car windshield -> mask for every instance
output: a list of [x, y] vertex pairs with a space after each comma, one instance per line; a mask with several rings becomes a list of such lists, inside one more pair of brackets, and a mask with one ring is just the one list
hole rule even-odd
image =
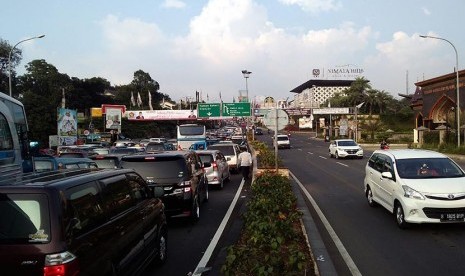
[[398, 173], [401, 178], [411, 179], [428, 178], [444, 178], [463, 177], [465, 176], [463, 172], [453, 161], [448, 158], [414, 158], [410, 159], [398, 159], [396, 162], [396, 166]]
[[47, 197], [45, 194], [33, 193], [29, 194], [9, 193], [0, 193], [0, 213], [2, 214], [0, 217], [0, 244], [20, 244], [41, 243], [45, 243], [49, 242], [51, 236], [50, 229], [50, 222]]
[[277, 140], [280, 141], [282, 141], [289, 140], [287, 136], [277, 136]]
[[234, 148], [233, 146], [218, 146], [212, 145], [214, 146], [210, 146], [209, 149], [213, 149], [218, 150], [224, 154], [222, 155], [230, 156], [235, 155]]
[[353, 141], [339, 141], [338, 144], [338, 146], [357, 146], [357, 144]]
[[138, 151], [137, 149], [133, 148], [112, 148], [110, 151], [111, 154], [130, 154], [137, 153]]

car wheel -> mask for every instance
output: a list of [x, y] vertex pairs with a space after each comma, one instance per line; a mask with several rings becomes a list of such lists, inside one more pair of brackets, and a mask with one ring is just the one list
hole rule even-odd
[[376, 207], [377, 205], [373, 198], [373, 194], [371, 189], [368, 186], [367, 189], [366, 194], [368, 205], [372, 207]]
[[395, 205], [395, 212], [396, 222], [399, 228], [404, 229], [408, 228], [408, 224], [409, 225], [405, 220], [404, 211], [401, 204], [397, 202]]
[[167, 257], [167, 232], [164, 230], [162, 230], [159, 237], [157, 245], [157, 255], [154, 261], [156, 265], [161, 265], [165, 263], [166, 263]]
[[191, 217], [190, 218], [193, 223], [197, 222], [199, 220], [200, 216], [200, 211], [199, 200], [197, 196], [194, 200], [192, 207], [191, 213]]

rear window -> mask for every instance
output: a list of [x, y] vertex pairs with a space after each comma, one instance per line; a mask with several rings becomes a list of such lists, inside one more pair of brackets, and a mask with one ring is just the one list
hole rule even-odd
[[223, 155], [229, 156], [234, 155], [235, 155], [234, 147], [232, 145], [230, 146], [217, 146], [213, 145], [209, 147], [209, 149], [213, 149], [218, 150], [223, 153]]
[[188, 174], [185, 160], [183, 158], [175, 157], [168, 157], [170, 158], [162, 157], [145, 157], [140, 158], [124, 158], [121, 162], [121, 168], [132, 168], [142, 176], [144, 177], [151, 176], [157, 179], [178, 178], [182, 177]]
[[131, 154], [139, 152], [136, 150], [138, 149], [130, 148], [114, 148], [110, 150], [110, 153], [113, 154]]
[[285, 141], [289, 140], [287, 136], [277, 136], [277, 140], [280, 141]]
[[146, 150], [147, 152], [154, 151], [163, 151], [165, 148], [163, 144], [150, 144], [146, 146]]
[[109, 168], [114, 169], [112, 168], [117, 168], [117, 161], [115, 159], [111, 159], [109, 158], [107, 159], [96, 159], [94, 160], [99, 168]]
[[34, 160], [34, 167], [36, 172], [38, 172], [53, 171], [54, 169], [53, 163], [52, 161], [44, 160]]
[[20, 244], [43, 243], [48, 243], [51, 237], [50, 228], [50, 222], [48, 200], [47, 196], [44, 194], [27, 194], [5, 193], [0, 193], [0, 244]]
[[213, 160], [213, 156], [211, 154], [207, 154], [205, 155], [199, 154], [199, 156], [201, 160], [202, 163], [206, 163], [207, 162], [211, 163], [215, 160]]

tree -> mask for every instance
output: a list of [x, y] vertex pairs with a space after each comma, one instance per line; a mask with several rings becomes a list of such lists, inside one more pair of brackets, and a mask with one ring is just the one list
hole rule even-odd
[[[13, 46], [8, 43], [7, 41], [0, 38], [0, 91], [9, 91], [9, 73], [8, 58], [11, 50]], [[15, 78], [16, 74], [15, 72], [15, 68], [20, 62], [22, 58], [22, 52], [19, 48], [15, 48], [11, 55], [12, 84], [16, 82]]]
[[[145, 72], [141, 70], [139, 70], [134, 73], [134, 78], [131, 84], [132, 88], [135, 90], [134, 92], [140, 93], [142, 99], [142, 109], [146, 108], [150, 106], [149, 104], [144, 105], [144, 103], [148, 103], [148, 93], [151, 93], [152, 105], [155, 109], [160, 109], [159, 103], [163, 97], [161, 93], [157, 93], [160, 88], [159, 83], [151, 78], [150, 74]], [[128, 96], [130, 99], [130, 92]], [[156, 107], [152, 104], [155, 103]]]

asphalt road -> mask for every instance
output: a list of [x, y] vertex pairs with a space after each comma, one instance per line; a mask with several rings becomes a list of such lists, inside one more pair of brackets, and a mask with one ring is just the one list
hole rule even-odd
[[[368, 206], [363, 190], [364, 167], [372, 151], [366, 150], [364, 159], [339, 159], [329, 158], [328, 149], [328, 143], [316, 139], [312, 139], [302, 134], [292, 134], [292, 148], [288, 150], [279, 150], [279, 155], [283, 162], [299, 180], [315, 200], [334, 230], [356, 266], [361, 275], [464, 275], [465, 267], [465, 253], [463, 249], [465, 245], [465, 224], [415, 225], [407, 230], [401, 230], [396, 226], [393, 215], [381, 207], [373, 208]], [[341, 256], [329, 237], [327, 233], [321, 233], [339, 275], [351, 275]], [[321, 232], [325, 231], [323, 226], [316, 219]], [[259, 139], [269, 140], [268, 136]]]
[[[223, 189], [217, 189], [210, 187], [209, 194], [209, 201], [201, 206], [200, 211], [200, 220], [195, 224], [190, 223], [185, 219], [170, 219], [168, 222], [168, 257], [167, 261], [163, 266], [147, 268], [143, 275], [163, 275], [184, 276], [193, 273], [220, 225], [239, 187], [242, 177], [240, 174], [231, 174], [231, 181], [225, 184]], [[214, 254], [219, 254], [217, 249]]]

